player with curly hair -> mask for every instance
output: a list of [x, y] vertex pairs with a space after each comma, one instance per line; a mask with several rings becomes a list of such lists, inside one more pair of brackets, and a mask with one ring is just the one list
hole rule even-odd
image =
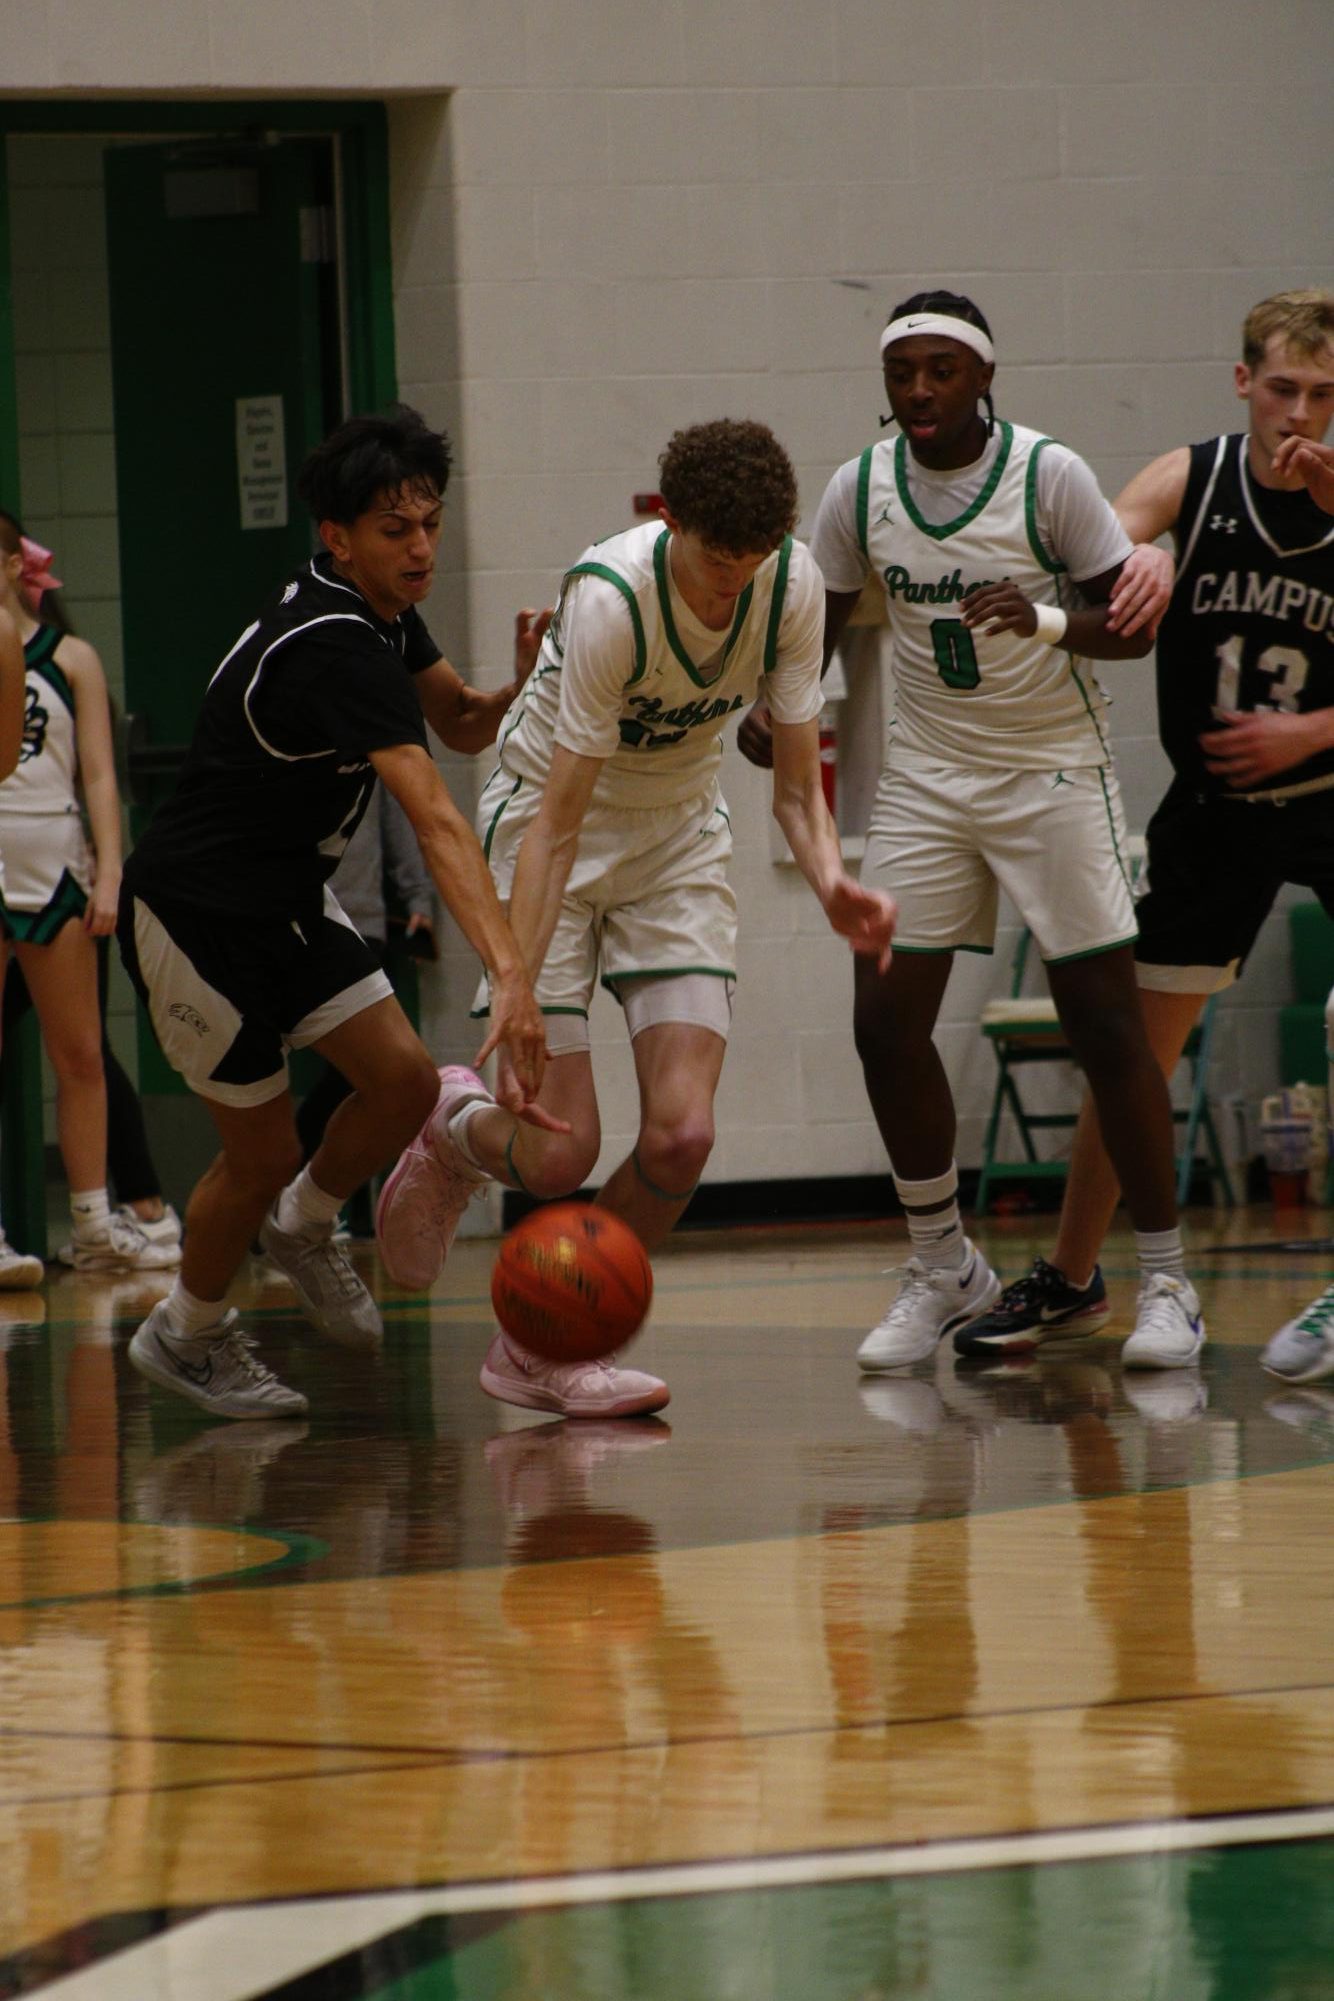
[[[832, 928], [876, 965], [888, 964], [894, 900], [849, 879], [821, 786], [818, 751], [823, 587], [810, 553], [790, 535], [797, 516], [797, 488], [788, 456], [764, 425], [723, 419], [676, 432], [660, 459], [661, 517], [589, 547], [569, 569], [535, 669], [499, 738], [499, 763], [480, 800], [478, 830], [546, 1020], [549, 1060], [538, 1101], [559, 1131], [518, 1124], [470, 1070], [446, 1071], [437, 1108], [386, 1184], [377, 1220], [382, 1254], [392, 1278], [421, 1289], [438, 1274], [466, 1201], [489, 1177], [543, 1199], [577, 1190], [595, 1166], [601, 1142], [587, 1018], [598, 979], [621, 1004], [632, 1044], [642, 1108], [637, 1142], [598, 1196], [653, 1249], [685, 1210], [713, 1145], [713, 1104], [726, 1047], [735, 979], [736, 901], [727, 876], [732, 834], [718, 781], [722, 729], [765, 687], [773, 720], [774, 813]], [[607, 1363], [551, 1365], [498, 1332], [482, 1367], [482, 1387], [501, 1400], [571, 1416], [618, 1416], [660, 1409], [669, 1398], [663, 1381]]]

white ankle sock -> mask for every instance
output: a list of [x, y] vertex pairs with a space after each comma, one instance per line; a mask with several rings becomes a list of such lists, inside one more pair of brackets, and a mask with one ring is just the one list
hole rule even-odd
[[224, 1300], [208, 1301], [199, 1299], [187, 1291], [178, 1277], [164, 1303], [166, 1314], [171, 1324], [168, 1331], [184, 1340], [194, 1339], [201, 1333], [216, 1326], [223, 1318]]
[[70, 1211], [75, 1238], [86, 1240], [107, 1234], [110, 1224], [110, 1208], [106, 1186], [70, 1194]]
[[289, 1234], [309, 1236], [328, 1235], [347, 1198], [328, 1194], [313, 1181], [308, 1166], [282, 1191], [275, 1207], [275, 1219], [279, 1229]]
[[449, 1139], [480, 1178], [491, 1179], [490, 1175], [477, 1158], [468, 1140], [468, 1130], [475, 1115], [494, 1108], [493, 1100], [474, 1099], [462, 1106], [449, 1120], [446, 1130]]
[[1146, 1277], [1156, 1273], [1163, 1273], [1171, 1277], [1185, 1280], [1184, 1256], [1180, 1228], [1154, 1233], [1135, 1232], [1134, 1237], [1137, 1258], [1141, 1275]]

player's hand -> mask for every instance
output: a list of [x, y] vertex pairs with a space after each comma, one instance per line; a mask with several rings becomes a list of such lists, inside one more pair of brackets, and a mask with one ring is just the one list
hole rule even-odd
[[514, 678], [517, 691], [521, 689], [535, 666], [544, 636], [552, 619], [554, 608], [549, 606], [539, 613], [530, 608], [520, 609], [515, 618], [514, 653]]
[[981, 586], [969, 592], [962, 604], [960, 615], [964, 624], [986, 636], [1009, 632], [1030, 636], [1037, 631], [1037, 615], [1035, 606], [1013, 582], [1005, 581]]
[[823, 905], [835, 934], [845, 937], [856, 954], [876, 958], [879, 972], [887, 972], [891, 958], [891, 943], [897, 920], [897, 902], [886, 892], [865, 887], [845, 874], [839, 878]]
[[1302, 763], [1324, 745], [1313, 739], [1315, 717], [1277, 711], [1248, 712], [1215, 710], [1220, 727], [1199, 736], [1208, 770], [1235, 789], [1246, 790]]
[[1290, 436], [1282, 441], [1273, 457], [1272, 471], [1281, 485], [1293, 491], [1303, 486], [1324, 511], [1334, 514], [1334, 447], [1308, 439]]
[[487, 1057], [504, 1045], [512, 1072], [513, 1090], [519, 1102], [504, 1101], [516, 1113], [536, 1096], [541, 1087], [546, 1059], [545, 1025], [525, 972], [519, 970], [490, 977], [490, 1030], [472, 1065], [479, 1070]]
[[115, 931], [118, 915], [120, 877], [118, 873], [95, 881], [83, 914], [82, 922], [85, 932], [92, 937], [109, 936]]
[[1170, 601], [1176, 578], [1175, 561], [1169, 552], [1152, 544], [1137, 544], [1121, 568], [1109, 598], [1106, 623], [1109, 631], [1128, 637], [1145, 628], [1154, 634]]
[[498, 1052], [496, 1098], [498, 1103], [515, 1113], [519, 1120], [540, 1129], [561, 1134], [568, 1134], [572, 1129], [570, 1124], [557, 1118], [534, 1099], [525, 1102], [506, 1049], [503, 1045]]
[[738, 729], [737, 744], [743, 755], [753, 764], [764, 769], [771, 769], [773, 764], [772, 731], [769, 710], [762, 700], [757, 700], [743, 719]]

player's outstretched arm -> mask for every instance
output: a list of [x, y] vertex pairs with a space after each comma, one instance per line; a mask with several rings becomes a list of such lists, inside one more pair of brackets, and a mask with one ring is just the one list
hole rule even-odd
[[9, 776], [18, 765], [22, 744], [25, 710], [25, 669], [23, 649], [16, 624], [8, 612], [0, 609], [0, 779]]
[[817, 896], [835, 933], [846, 938], [854, 951], [875, 958], [882, 973], [888, 968], [897, 909], [893, 898], [881, 891], [864, 888], [844, 870], [838, 832], [824, 797], [819, 764], [818, 723], [813, 720], [804, 724], [772, 722], [774, 790], [772, 808], [800, 869]]
[[1288, 437], [1281, 442], [1274, 455], [1272, 470], [1285, 484], [1292, 479], [1305, 487], [1319, 507], [1334, 515], [1334, 446], [1299, 437]]
[[532, 671], [552, 615], [551, 607], [539, 612], [526, 607], [515, 615], [514, 672], [512, 680], [488, 692], [470, 686], [443, 657], [414, 678], [427, 722], [449, 750], [472, 755], [494, 744], [502, 719]]
[[450, 797], [428, 753], [418, 744], [406, 744], [371, 752], [372, 766], [410, 820], [438, 894], [486, 968], [491, 986], [491, 1032], [478, 1061], [502, 1043], [506, 1045], [518, 1091], [526, 1107], [540, 1090], [546, 1055], [544, 1026], [522, 956], [503, 912], [478, 839]]

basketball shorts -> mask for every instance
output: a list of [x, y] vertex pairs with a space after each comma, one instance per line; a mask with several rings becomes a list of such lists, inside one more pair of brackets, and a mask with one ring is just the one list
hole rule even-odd
[[1147, 887], [1136, 909], [1141, 933], [1136, 946], [1137, 976], [1141, 987], [1157, 991], [1206, 994], [1222, 990], [1236, 981], [1282, 885], [1290, 883], [1308, 887], [1334, 916], [1334, 790], [1310, 794], [1279, 804], [1199, 795], [1186, 781], [1175, 779], [1147, 828]]
[[1133, 941], [1136, 930], [1126, 854], [1126, 838], [1119, 790], [1112, 770], [1092, 767], [1017, 772], [950, 764], [899, 750], [883, 773], [872, 811], [861, 875], [863, 884], [888, 890], [897, 898], [900, 912], [893, 949], [906, 952], [993, 951], [1001, 889], [1030, 928], [1045, 962], [1056, 962], [1095, 954]]
[[[639, 811], [593, 803], [585, 816], [556, 927], [536, 985], [536, 997], [545, 1016], [571, 1016], [585, 1022], [598, 981], [614, 995], [629, 982], [691, 974], [735, 982], [737, 918], [735, 897], [726, 875], [733, 847], [726, 806], [712, 786], [695, 800]], [[501, 902], [508, 905], [519, 848], [540, 804], [541, 787], [498, 768], [483, 793], [478, 812], [479, 831]], [[489, 1012], [485, 981], [472, 1010], [475, 1016]], [[548, 1038], [554, 1054], [563, 1046], [555, 1023]]]
[[6, 860], [0, 887], [0, 924], [5, 935], [18, 942], [49, 944], [70, 919], [82, 917], [92, 880], [91, 858], [81, 818], [76, 814], [0, 814], [0, 852]]
[[326, 886], [322, 913], [305, 927], [288, 918], [241, 917], [154, 898], [151, 903], [127, 885], [122, 894], [117, 936], [127, 970], [144, 1003], [163, 1054], [195, 1093], [231, 1107], [259, 1106], [287, 1090], [286, 1051], [309, 1046], [394, 991], [371, 949], [355, 930]]

